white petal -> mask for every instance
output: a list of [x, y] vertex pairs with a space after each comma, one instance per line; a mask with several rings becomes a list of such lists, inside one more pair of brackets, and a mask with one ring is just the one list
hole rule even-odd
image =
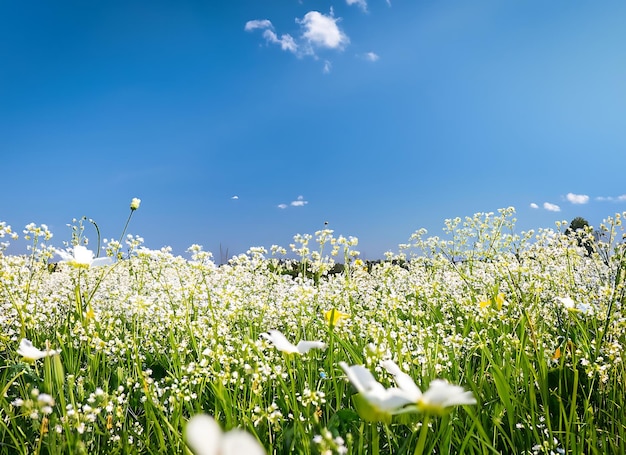
[[265, 450], [257, 440], [250, 434], [241, 430], [236, 429], [228, 432], [224, 435], [222, 444], [221, 445], [221, 455], [265, 455]]
[[349, 380], [360, 394], [372, 389], [375, 389], [383, 386], [379, 383], [378, 383], [370, 371], [362, 365], [357, 365], [349, 366], [344, 362], [340, 362], [339, 364], [346, 374]]
[[411, 397], [412, 401], [415, 403], [419, 400], [422, 395], [422, 393], [413, 380], [409, 375], [400, 370], [399, 366], [391, 360], [382, 362], [383, 367], [391, 374], [393, 375], [396, 383], [406, 394], [407, 397]]
[[467, 392], [460, 386], [450, 384], [443, 380], [437, 379], [430, 382], [429, 389], [422, 395], [422, 401], [431, 405], [446, 407], [467, 404], [475, 404], [476, 401], [471, 392]]
[[222, 432], [217, 422], [210, 416], [203, 414], [198, 414], [190, 419], [185, 428], [185, 440], [195, 455], [218, 455], [220, 452], [220, 446], [222, 442]]
[[385, 389], [382, 385], [378, 384], [381, 387], [375, 387], [364, 393], [363, 395], [371, 404], [379, 409], [379, 410], [387, 412], [393, 412], [409, 404], [413, 404], [416, 402], [404, 391], [397, 388], [393, 388]]
[[289, 342], [286, 338], [280, 331], [276, 330], [271, 330], [266, 333], [262, 333], [261, 335], [272, 343], [277, 350], [287, 353], [299, 353], [299, 352], [295, 345]]
[[296, 348], [299, 353], [304, 354], [306, 353], [312, 349], [325, 349], [326, 347], [325, 343], [324, 343], [320, 341], [301, 341], [297, 344]]

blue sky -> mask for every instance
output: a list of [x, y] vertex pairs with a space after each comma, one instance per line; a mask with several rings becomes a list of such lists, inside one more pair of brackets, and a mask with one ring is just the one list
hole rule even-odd
[[326, 223], [337, 234], [357, 236], [365, 259], [377, 259], [423, 227], [439, 235], [444, 219], [515, 206], [520, 230], [554, 226], [554, 221], [583, 216], [595, 225], [607, 216], [626, 210], [626, 2], [414, 0], [260, 1], [123, 1], [89, 2], [52, 1], [0, 3], [0, 219], [19, 231], [29, 222], [46, 223], [54, 233], [53, 243], [59, 246], [72, 235], [66, 224], [84, 215], [97, 221], [105, 238], [119, 237], [133, 196], [142, 199], [128, 232], [143, 236], [149, 248], [172, 247], [177, 255], [196, 242], [219, 257], [219, 247], [233, 255], [253, 246], [289, 245], [295, 233], [314, 233]]

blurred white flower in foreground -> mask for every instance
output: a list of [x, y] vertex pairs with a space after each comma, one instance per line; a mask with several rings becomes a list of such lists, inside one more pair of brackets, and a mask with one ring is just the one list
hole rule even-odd
[[346, 374], [349, 380], [363, 398], [378, 411], [386, 413], [393, 413], [400, 410], [407, 405], [416, 403], [421, 393], [413, 381], [409, 377], [409, 382], [405, 383], [399, 384], [400, 388], [386, 388], [376, 380], [370, 371], [362, 365], [357, 365], [349, 366], [344, 362], [340, 362], [339, 364]]
[[92, 251], [81, 245], [74, 245], [71, 252], [69, 252], [57, 249], [56, 252], [62, 258], [61, 262], [67, 262], [71, 265], [78, 267], [82, 267], [86, 268], [91, 267], [107, 265], [113, 263], [112, 257], [94, 258], [94, 254]]
[[284, 335], [279, 330], [272, 330], [261, 334], [261, 336], [271, 342], [275, 348], [282, 352], [289, 354], [295, 353], [300, 355], [306, 353], [312, 349], [325, 349], [326, 345], [320, 341], [301, 341], [296, 345], [295, 345], [288, 341]]
[[571, 298], [569, 296], [565, 297], [557, 297], [557, 299], [564, 307], [567, 311], [574, 312], [580, 312], [584, 314], [591, 313], [593, 309], [590, 305], [581, 303], [577, 303]]
[[29, 362], [33, 362], [42, 358], [46, 357], [60, 354], [61, 350], [52, 350], [42, 351], [34, 346], [30, 340], [24, 338], [22, 339], [18, 348], [17, 353], [22, 356], [24, 360]]
[[407, 412], [418, 411], [428, 414], [444, 415], [452, 406], [477, 404], [471, 391], [465, 391], [461, 386], [450, 384], [446, 380], [436, 379], [431, 381], [429, 389], [422, 393], [410, 376], [402, 371], [395, 362], [389, 360], [382, 362], [382, 366], [393, 376], [398, 387], [386, 388], [375, 379], [369, 370], [360, 365], [349, 366], [344, 362], [339, 363], [348, 378], [357, 390], [368, 403], [381, 413], [398, 414]]
[[185, 440], [195, 455], [264, 455], [265, 451], [259, 442], [251, 435], [245, 431], [236, 429], [223, 433], [219, 425], [212, 417], [205, 414], [200, 414], [191, 418], [187, 424], [185, 430]]

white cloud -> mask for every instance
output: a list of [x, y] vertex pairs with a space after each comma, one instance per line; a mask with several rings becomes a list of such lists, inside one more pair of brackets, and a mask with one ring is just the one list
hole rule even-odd
[[349, 43], [349, 39], [345, 33], [341, 31], [337, 24], [338, 18], [333, 17], [331, 8], [331, 14], [327, 16], [316, 11], [311, 11], [305, 14], [302, 20], [295, 19], [305, 30], [302, 37], [309, 42], [312, 46], [340, 50]]
[[330, 61], [326, 60], [324, 63], [323, 72], [325, 74], [331, 73], [330, 72], [332, 65]]
[[281, 209], [286, 209], [288, 207], [287, 204], [281, 203], [283, 204], [279, 204], [277, 207]]
[[361, 8], [364, 12], [367, 12], [367, 1], [365, 0], [346, 0], [346, 3], [351, 6], [352, 5], [356, 5]]
[[589, 199], [589, 195], [581, 195], [570, 193], [566, 194], [566, 199], [573, 204], [584, 204], [588, 203]]
[[[244, 29], [249, 32], [256, 30], [263, 30], [263, 36], [268, 43], [280, 45], [282, 50], [291, 52], [299, 57], [307, 55], [317, 58], [315, 50], [322, 48], [341, 51], [350, 41], [347, 35], [337, 25], [340, 19], [333, 16], [332, 7], [328, 16], [316, 11], [310, 11], [301, 19], [295, 18], [296, 23], [300, 25], [302, 31], [300, 36], [296, 38], [289, 34], [277, 34], [271, 21], [266, 19], [260, 20], [251, 20], [246, 23]], [[365, 0], [352, 0], [356, 3], [365, 2]]]
[[617, 199], [619, 201], [626, 201], [626, 194], [625, 194], [618, 196]]
[[284, 34], [279, 38], [273, 30], [267, 29], [263, 32], [263, 37], [269, 42], [280, 45], [282, 50], [286, 50], [296, 54], [298, 47], [293, 37], [288, 34]]
[[251, 20], [245, 23], [245, 31], [252, 31], [256, 29], [269, 29], [273, 28], [273, 26], [270, 20], [265, 19], [263, 20]]
[[236, 195], [235, 195], [230, 198], [233, 200], [237, 200], [240, 198]]
[[540, 207], [535, 203], [534, 202], [530, 204], [530, 207], [533, 209], [537, 209]]
[[296, 207], [300, 207], [305, 205], [308, 204], [308, 201], [305, 201], [303, 196], [299, 195], [297, 199], [291, 202], [290, 205]]
[[549, 211], [558, 212], [560, 212], [561, 209], [560, 208], [558, 205], [547, 202], [544, 202], [543, 204], [543, 208]]
[[365, 55], [365, 59], [372, 62], [376, 62], [380, 57], [376, 53], [372, 52], [367, 52]]

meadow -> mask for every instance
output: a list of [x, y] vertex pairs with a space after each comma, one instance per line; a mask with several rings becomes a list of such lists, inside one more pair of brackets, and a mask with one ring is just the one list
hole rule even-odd
[[198, 244], [190, 246], [187, 257], [174, 256], [169, 248], [154, 251], [143, 247], [143, 238], [124, 234], [140, 203], [135, 199], [120, 239], [103, 242], [96, 224], [84, 218], [74, 221], [64, 243], [44, 225], [29, 224], [19, 235], [31, 243], [28, 255], [6, 255], [8, 243], [18, 237], [6, 222], [0, 223], [0, 400], [0, 454], [232, 454], [236, 453], [299, 454], [626, 454], [626, 371], [621, 356], [626, 340], [626, 246], [621, 222], [626, 212], [608, 218], [597, 228], [568, 233], [566, 221], [538, 231], [516, 232], [514, 208], [444, 221], [444, 234], [438, 238], [418, 229], [397, 252], [374, 264], [359, 260], [358, 240], [326, 230], [295, 236], [289, 246], [255, 247], [219, 266]]

